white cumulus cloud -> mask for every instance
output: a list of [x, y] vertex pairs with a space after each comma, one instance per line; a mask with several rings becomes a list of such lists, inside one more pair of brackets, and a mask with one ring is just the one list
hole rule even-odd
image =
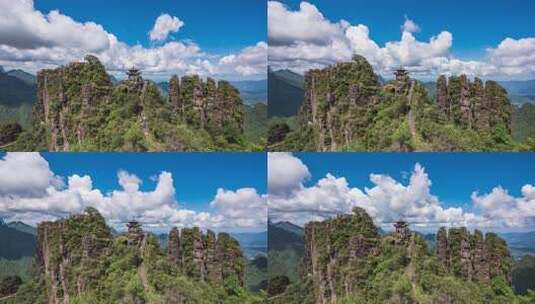
[[149, 36], [152, 41], [161, 41], [166, 39], [170, 33], [174, 33], [178, 32], [181, 27], [184, 26], [184, 22], [179, 19], [179, 18], [175, 16], [171, 16], [168, 14], [161, 14], [156, 20], [154, 25], [152, 29], [149, 33]]
[[255, 188], [242, 188], [235, 191], [219, 188], [214, 199], [210, 204], [216, 211], [226, 219], [231, 221], [235, 225], [239, 227], [261, 227], [266, 225], [267, 221], [267, 195], [259, 195]]
[[218, 74], [225, 75], [238, 74], [244, 76], [259, 75], [266, 72], [267, 64], [267, 59], [268, 45], [264, 42], [259, 42], [254, 46], [243, 48], [239, 53], [222, 57], [219, 61], [218, 70]]
[[[75, 61], [81, 61], [88, 54], [96, 55], [110, 72], [118, 76], [124, 76], [124, 71], [134, 66], [143, 70], [144, 76], [150, 78], [165, 79], [174, 74], [196, 74], [232, 80], [248, 78], [253, 79], [265, 78], [267, 63], [267, 44], [261, 41], [252, 46], [245, 47], [233, 54], [212, 54], [203, 51], [200, 46], [190, 39], [179, 41], [167, 41], [170, 34], [178, 32], [184, 24], [178, 17], [167, 14], [163, 14], [158, 17], [148, 35], [149, 41], [157, 43], [148, 47], [138, 44], [131, 45], [122, 41], [114, 34], [105, 30], [103, 26], [94, 22], [79, 22], [57, 10], [52, 11], [46, 15], [35, 9], [33, 0], [22, 0], [18, 1], [0, 0], [0, 64], [7, 69], [21, 69], [33, 73], [45, 68], [53, 68]], [[231, 56], [232, 60], [221, 60], [226, 56]]]
[[295, 157], [290, 153], [280, 152], [268, 153], [268, 186], [270, 195], [280, 195], [289, 194], [296, 190], [302, 189], [304, 180], [311, 176], [308, 169], [299, 158]]
[[66, 186], [50, 169], [47, 161], [39, 153], [8, 153], [0, 161], [0, 216], [8, 221], [19, 220], [34, 225], [44, 220], [52, 220], [65, 217], [71, 214], [83, 212], [87, 207], [94, 207], [105, 217], [109, 224], [120, 229], [129, 219], [136, 218], [145, 226], [164, 229], [173, 226], [197, 226], [214, 229], [229, 228], [264, 228], [266, 219], [266, 195], [258, 194], [254, 188], [243, 188], [235, 190], [219, 189], [206, 212], [195, 211], [184, 208], [176, 199], [176, 193], [172, 173], [163, 171], [155, 178], [156, 184], [154, 190], [144, 191], [140, 190], [142, 180], [136, 175], [123, 170], [118, 172], [117, 177], [120, 188], [107, 193], [95, 188], [91, 176], [68, 175]]
[[43, 47], [49, 48], [56, 47], [72, 47], [83, 48], [93, 52], [104, 50], [109, 47], [108, 33], [99, 25], [93, 22], [80, 23], [67, 16], [62, 14], [57, 10], [53, 10], [49, 13], [45, 15], [40, 12], [35, 10], [33, 0], [19, 0], [15, 1], [5, 0], [0, 0], [0, 44], [22, 49], [37, 49]]
[[473, 204], [482, 210], [483, 214], [497, 224], [501, 224], [507, 227], [525, 227], [535, 225], [535, 187], [530, 184], [526, 184], [521, 188], [522, 197], [515, 197], [509, 194], [507, 190], [499, 186], [492, 189], [490, 193], [481, 195], [475, 191], [472, 195]]
[[[295, 179], [289, 179], [285, 187], [279, 179], [277, 189], [295, 189], [292, 191], [272, 193], [271, 184], [268, 202], [270, 218], [275, 221], [286, 220], [299, 224], [303, 224], [312, 220], [320, 220], [332, 217], [338, 214], [350, 213], [354, 206], [363, 207], [374, 219], [377, 224], [390, 227], [392, 222], [402, 218], [414, 225], [424, 228], [443, 226], [498, 227], [528, 227], [535, 224], [535, 187], [529, 184], [522, 187], [522, 197], [513, 197], [503, 188], [497, 187], [488, 194], [480, 195], [475, 192], [471, 198], [475, 211], [467, 211], [460, 207], [447, 206], [431, 192], [432, 181], [422, 165], [416, 163], [407, 183], [403, 183], [383, 174], [370, 174], [369, 178], [373, 186], [360, 188], [350, 186], [346, 178], [328, 174], [309, 187], [300, 184], [296, 186]], [[269, 170], [277, 169], [277, 175], [303, 176], [291, 171], [308, 171], [305, 165], [293, 155], [286, 154], [285, 163], [295, 162], [301, 165], [297, 167], [282, 166], [277, 168], [270, 164]]]
[[412, 20], [405, 16], [405, 21], [401, 28], [402, 28], [402, 31], [411, 32], [411, 33], [420, 32], [420, 27]]
[[405, 66], [415, 77], [426, 78], [433, 78], [440, 74], [466, 74], [470, 76], [508, 78], [520, 78], [533, 77], [535, 73], [535, 38], [512, 39], [506, 37], [497, 47], [486, 49], [488, 55], [478, 60], [463, 60], [452, 55], [451, 50], [453, 46], [454, 34], [445, 30], [433, 36], [427, 41], [418, 40], [415, 35], [421, 31], [420, 26], [413, 20], [406, 16], [401, 28], [401, 36], [399, 40], [386, 42], [382, 47], [371, 36], [371, 29], [366, 24], [350, 24], [347, 20], [332, 21], [326, 18], [313, 4], [302, 2], [296, 11], [277, 1], [268, 1], [268, 18], [269, 64], [275, 69], [287, 68], [302, 73], [314, 68], [320, 68], [340, 62], [349, 61], [355, 53], [366, 57], [378, 74], [391, 78], [393, 69], [401, 65]]

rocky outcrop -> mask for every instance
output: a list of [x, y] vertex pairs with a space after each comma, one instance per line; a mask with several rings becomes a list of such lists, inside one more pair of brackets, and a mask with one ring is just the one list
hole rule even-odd
[[46, 69], [39, 72], [37, 77], [38, 95], [33, 111], [35, 133], [42, 132], [42, 141], [38, 144], [45, 144], [48, 151], [67, 151], [84, 149], [99, 150], [110, 150], [110, 146], [124, 150], [145, 151], [148, 141], [161, 150], [179, 150], [188, 149], [179, 140], [168, 136], [177, 132], [171, 128], [177, 124], [184, 124], [192, 130], [203, 129], [214, 137], [222, 136], [230, 143], [239, 142], [239, 137], [243, 134], [244, 110], [239, 91], [227, 82], [222, 80], [217, 82], [209, 78], [205, 81], [196, 75], [184, 76], [180, 79], [176, 76], [172, 77], [169, 83], [169, 105], [162, 97], [154, 84], [142, 78], [140, 70], [133, 68], [127, 72], [128, 78], [114, 86], [104, 67], [96, 57], [87, 55], [84, 62], [77, 62], [55, 69]]
[[487, 233], [484, 238], [480, 231], [476, 230], [472, 236], [465, 227], [459, 228], [450, 228], [446, 235], [446, 228], [441, 228], [437, 236], [437, 255], [446, 271], [450, 272], [454, 275], [468, 280], [472, 280], [483, 283], [487, 283], [495, 277], [502, 277], [511, 285], [511, 280], [512, 260], [505, 241], [493, 233]]
[[172, 261], [189, 276], [201, 280], [213, 283], [221, 283], [226, 281], [233, 280], [239, 284], [239, 286], [244, 286], [245, 264], [245, 260], [237, 241], [225, 233], [219, 233], [217, 237], [210, 229], [206, 233], [202, 233], [199, 228], [183, 228], [181, 231], [174, 227], [169, 235], [168, 250], [168, 257]]
[[378, 243], [379, 236], [371, 218], [363, 209], [356, 207], [352, 215], [340, 215], [333, 219], [320, 222], [308, 222], [305, 227], [305, 251], [303, 261], [303, 277], [312, 279], [316, 299], [316, 303], [336, 303], [337, 299], [351, 293], [356, 279], [353, 272], [343, 271], [350, 265], [356, 266], [363, 262], [370, 255], [377, 255], [379, 250]]
[[104, 220], [96, 210], [89, 208], [85, 214], [73, 216], [67, 219], [54, 222], [43, 222], [38, 227], [38, 249], [37, 262], [45, 276], [47, 283], [48, 304], [70, 303], [70, 298], [80, 295], [98, 280], [99, 274], [94, 271], [101, 258], [110, 253], [111, 233]]
[[[245, 273], [246, 261], [240, 249], [239, 243], [226, 233], [220, 233], [217, 237], [211, 230], [203, 234], [199, 228], [174, 229], [169, 233], [168, 251], [167, 256], [161, 249], [157, 237], [142, 229], [141, 224], [133, 220], [127, 223], [127, 231], [116, 236], [112, 235], [103, 218], [96, 209], [88, 208], [84, 214], [71, 216], [54, 222], [43, 222], [38, 227], [38, 247], [36, 260], [41, 273], [34, 280], [40, 284], [34, 292], [36, 296], [46, 298], [46, 304], [62, 304], [77, 303], [82, 299], [99, 295], [92, 300], [99, 303], [114, 297], [113, 303], [144, 303], [153, 296], [158, 300], [154, 303], [191, 303], [203, 298], [193, 298], [198, 293], [204, 290], [191, 291], [192, 286], [198, 287], [200, 281], [205, 281], [201, 289], [211, 286], [221, 291], [228, 287], [233, 297], [241, 297], [235, 293], [245, 292]], [[121, 276], [128, 276], [132, 280], [141, 283], [142, 290], [129, 291], [126, 284], [116, 284]], [[214, 296], [210, 291], [204, 295]], [[212, 298], [209, 302], [217, 302]], [[219, 295], [226, 295], [225, 291]]]
[[[305, 225], [305, 249], [301, 269], [301, 276], [304, 286], [309, 286], [309, 292], [314, 295], [314, 304], [333, 304], [342, 299], [346, 300], [355, 299], [366, 302], [364, 299], [374, 299], [374, 294], [368, 295], [370, 280], [383, 280], [385, 272], [397, 276], [401, 274], [398, 280], [407, 280], [412, 287], [412, 291], [418, 290], [423, 282], [422, 270], [430, 271], [437, 277], [455, 276], [458, 281], [471, 281], [487, 285], [492, 279], [500, 277], [510, 284], [512, 260], [504, 241], [491, 232], [484, 235], [477, 230], [471, 235], [465, 227], [445, 229], [441, 228], [437, 231], [436, 257], [428, 251], [425, 240], [417, 233], [411, 232], [407, 222], [400, 220], [394, 223], [395, 231], [389, 234], [381, 236], [369, 215], [361, 208], [355, 207], [352, 214], [339, 215], [334, 218], [319, 222], [310, 222]], [[447, 292], [440, 291], [435, 294], [437, 303], [449, 303]], [[374, 276], [376, 272], [383, 272], [378, 277]], [[395, 294], [391, 299], [399, 299]], [[444, 301], [440, 300], [442, 296], [446, 297]]]
[[42, 125], [49, 131], [49, 137], [47, 141], [47, 147], [49, 151], [69, 151], [72, 144], [82, 142], [91, 132], [86, 123], [89, 117], [93, 116], [101, 104], [105, 103], [111, 91], [111, 82], [102, 64], [93, 56], [86, 56], [85, 62], [76, 62], [63, 67], [51, 70], [42, 70], [37, 74], [38, 100], [34, 107], [34, 113], [37, 123]]
[[450, 265], [449, 254], [449, 246], [447, 234], [447, 229], [446, 231], [445, 227], [442, 227], [438, 230], [437, 235], [436, 252], [439, 259], [444, 267], [444, 269], [449, 269]]
[[445, 76], [440, 76], [437, 81], [437, 102], [440, 108], [447, 118], [464, 127], [470, 129], [481, 130], [479, 131], [491, 130], [499, 126], [504, 127], [507, 132], [511, 135], [511, 125], [513, 108], [507, 96], [507, 92], [497, 82], [488, 80], [484, 85], [482, 80], [476, 77], [472, 83], [465, 74], [460, 76], [450, 76], [447, 82]]
[[[479, 145], [502, 150], [508, 146], [503, 144], [511, 139], [511, 126], [513, 107], [507, 97], [507, 92], [495, 82], [489, 80], [484, 84], [478, 77], [472, 81], [465, 75], [448, 77], [441, 75], [436, 82], [436, 104], [430, 97], [425, 84], [411, 78], [408, 71], [401, 67], [394, 72], [395, 78], [382, 85], [372, 67], [364, 57], [356, 55], [351, 62], [340, 63], [321, 69], [313, 69], [306, 72], [304, 82], [304, 97], [298, 116], [298, 128], [280, 142], [269, 146], [274, 150], [329, 151], [342, 150], [357, 151], [412, 151], [417, 150], [428, 151], [474, 150]], [[464, 132], [471, 129], [475, 132]]]
[[436, 97], [437, 103], [442, 112], [446, 114], [447, 115], [449, 115], [450, 111], [450, 106], [448, 96], [448, 89], [446, 76], [442, 75], [437, 79], [436, 90]]
[[308, 71], [305, 76], [305, 97], [300, 112], [300, 119], [303, 127], [311, 127], [317, 134], [317, 151], [330, 151], [352, 142], [360, 129], [367, 127], [352, 118], [363, 114], [371, 104], [375, 103], [377, 99], [376, 94], [379, 88], [378, 77], [374, 74], [372, 66], [361, 56], [355, 56], [351, 62], [341, 63], [324, 69]]
[[169, 101], [176, 113], [185, 120], [198, 127], [220, 132], [225, 129], [240, 133], [243, 133], [243, 126], [244, 112], [242, 102], [240, 98], [239, 91], [228, 82], [222, 80], [217, 82], [211, 78], [207, 78], [205, 82], [198, 76], [184, 76], [180, 79], [176, 75], [171, 78], [169, 85]]
[[169, 102], [172, 106], [175, 112], [181, 114], [179, 115], [184, 115], [184, 104], [182, 100], [181, 92], [180, 87], [180, 80], [177, 75], [173, 75], [175, 76], [172, 76], [169, 82], [168, 92], [169, 98]]

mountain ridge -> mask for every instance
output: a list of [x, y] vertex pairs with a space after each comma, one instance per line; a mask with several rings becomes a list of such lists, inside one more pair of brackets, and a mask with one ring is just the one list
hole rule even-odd
[[526, 296], [515, 296], [512, 291], [511, 280], [512, 261], [502, 240], [491, 232], [484, 237], [478, 232], [471, 234], [461, 228], [452, 228], [446, 235], [439, 231], [437, 238], [437, 248], [430, 251], [421, 237], [408, 229], [407, 223], [400, 221], [396, 223], [394, 232], [381, 235], [368, 214], [362, 208], [354, 208], [354, 213], [318, 222], [310, 222], [305, 225], [305, 252], [303, 256], [300, 280], [285, 283], [275, 275], [278, 293], [270, 295], [272, 303], [314, 303], [318, 304], [384, 302], [423, 303], [463, 303], [464, 299], [470, 298], [476, 303], [488, 301], [527, 303], [533, 299], [533, 294]]
[[272, 144], [267, 148], [272, 151], [487, 151], [533, 150], [532, 141], [516, 142], [512, 135], [512, 118], [514, 109], [505, 90], [497, 82], [489, 80], [485, 82], [475, 77], [473, 82], [464, 75], [447, 77], [441, 76], [436, 84], [436, 101], [430, 99], [424, 84], [410, 77], [408, 71], [403, 69], [397, 70], [395, 79], [383, 85], [366, 58], [356, 55], [351, 62], [343, 62], [323, 69], [309, 70], [305, 77], [305, 96], [298, 116], [299, 126], [284, 136], [272, 137], [283, 139]]
[[103, 302], [116, 303], [195, 303], [202, 300], [211, 303], [222, 301], [226, 303], [261, 303], [262, 297], [246, 290], [245, 285], [246, 262], [235, 239], [224, 233], [215, 234], [210, 231], [204, 233], [198, 228], [173, 229], [169, 234], [169, 245], [165, 253], [161, 250], [156, 236], [144, 231], [139, 223], [132, 221], [128, 223], [126, 232], [114, 236], [97, 209], [89, 208], [82, 214], [72, 215], [68, 218], [52, 222], [41, 222], [38, 227], [37, 272], [30, 281], [23, 283], [7, 303], [99, 303]]

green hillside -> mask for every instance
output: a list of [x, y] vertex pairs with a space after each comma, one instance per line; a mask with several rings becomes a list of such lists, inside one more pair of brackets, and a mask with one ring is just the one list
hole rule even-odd
[[480, 79], [469, 80], [465, 75], [447, 77], [441, 76], [436, 86], [436, 101], [430, 97], [425, 84], [411, 78], [407, 71], [401, 69], [397, 78], [383, 85], [371, 66], [363, 56], [355, 56], [353, 61], [341, 63], [323, 69], [308, 71], [305, 77], [305, 97], [298, 116], [298, 126], [278, 143], [270, 143], [269, 149], [273, 151], [511, 151], [535, 149], [532, 141], [520, 142], [513, 138], [513, 116], [514, 108], [507, 95], [507, 91], [496, 82], [489, 80], [484, 82]]
[[[38, 267], [31, 279], [25, 282], [12, 294], [1, 303], [80, 303], [167, 303], [171, 304], [188, 303], [262, 303], [263, 299], [262, 292], [255, 293], [248, 291], [245, 285], [246, 272], [248, 267], [236, 241], [227, 234], [221, 233], [217, 235], [210, 231], [203, 233], [197, 228], [177, 230], [173, 229], [169, 236], [168, 250], [163, 252], [155, 235], [144, 232], [140, 226], [134, 223], [129, 224], [128, 232], [114, 237], [102, 217], [95, 209], [88, 208], [85, 214], [75, 215], [61, 221], [40, 223], [39, 228], [39, 243], [36, 258]], [[254, 267], [263, 267], [261, 262]]]
[[287, 117], [296, 115], [303, 100], [304, 94], [304, 80], [303, 76], [288, 70], [271, 71], [271, 68], [268, 72], [268, 98], [269, 102], [268, 117]]
[[[341, 215], [329, 220], [307, 223], [305, 227], [304, 255], [300, 263], [300, 280], [278, 290], [279, 294], [270, 294], [270, 303], [462, 303], [532, 303], [535, 299], [535, 292], [530, 292], [525, 296], [515, 295], [512, 288], [511, 275], [513, 262], [504, 240], [493, 233], [483, 234], [477, 231], [470, 233], [464, 227], [445, 229], [440, 229], [437, 235], [436, 248], [432, 250], [428, 248], [425, 240], [418, 234], [411, 232], [407, 227], [400, 224], [394, 233], [381, 235], [368, 214], [362, 208], [355, 208], [352, 215]], [[282, 284], [280, 278], [275, 283]]]

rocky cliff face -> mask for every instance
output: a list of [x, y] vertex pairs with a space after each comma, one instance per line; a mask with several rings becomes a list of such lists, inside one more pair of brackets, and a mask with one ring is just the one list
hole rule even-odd
[[213, 137], [222, 136], [229, 142], [236, 141], [243, 133], [244, 111], [239, 91], [224, 80], [217, 82], [209, 78], [204, 82], [199, 76], [183, 76], [181, 80], [176, 76], [171, 77], [169, 88], [169, 99], [167, 103], [160, 95], [155, 85], [141, 77], [141, 72], [135, 69], [130, 70], [129, 79], [113, 85], [104, 67], [95, 56], [87, 56], [84, 62], [76, 62], [60, 68], [40, 71], [37, 77], [38, 99], [34, 107], [35, 130], [44, 130], [46, 148], [51, 151], [90, 150], [146, 150], [151, 142], [155, 149], [168, 150], [178, 150], [193, 149], [187, 143], [181, 142], [185, 136], [175, 135], [180, 130], [178, 124], [183, 124], [192, 130], [204, 130]]
[[431, 99], [422, 83], [410, 78], [409, 72], [401, 68], [395, 71], [396, 78], [381, 86], [370, 64], [361, 56], [355, 56], [351, 62], [341, 63], [322, 69], [308, 71], [305, 75], [305, 95], [299, 114], [299, 127], [295, 132], [287, 136], [282, 145], [278, 143], [272, 144], [275, 150], [304, 150], [322, 151], [345, 150], [373, 150], [415, 151], [504, 149], [509, 145], [512, 150], [511, 121], [513, 108], [507, 97], [507, 92], [495, 82], [489, 80], [484, 84], [478, 77], [472, 82], [465, 75], [448, 77], [440, 76], [437, 81], [436, 94], [436, 102]]
[[219, 233], [217, 237], [213, 232], [209, 230], [204, 234], [197, 228], [184, 228], [180, 231], [175, 227], [169, 235], [168, 250], [168, 257], [172, 261], [189, 276], [200, 280], [218, 284], [231, 280], [237, 282], [240, 286], [244, 286], [245, 264], [245, 259], [239, 247], [239, 243], [234, 239], [225, 233]]
[[[367, 303], [375, 301], [379, 303], [416, 303], [426, 299], [433, 303], [454, 303], [451, 291], [441, 289], [451, 278], [460, 284], [467, 281], [475, 282], [474, 286], [488, 286], [493, 278], [504, 278], [504, 288], [508, 288], [507, 283], [511, 284], [511, 269], [512, 261], [505, 242], [493, 233], [487, 233], [484, 238], [482, 233], [476, 230], [473, 235], [464, 228], [439, 229], [437, 236], [436, 255], [427, 249], [425, 240], [416, 233], [410, 231], [408, 223], [400, 220], [394, 223], [395, 230], [391, 233], [381, 236], [369, 215], [363, 209], [356, 207], [351, 215], [340, 215], [335, 218], [319, 222], [310, 222], [305, 225], [305, 250], [302, 264], [301, 275], [303, 283], [314, 296], [314, 304], [331, 304], [343, 302]], [[383, 290], [377, 290], [369, 286], [383, 286]]]
[[362, 208], [354, 208], [354, 215], [341, 215], [331, 220], [307, 223], [305, 227], [305, 252], [303, 260], [303, 277], [312, 279], [316, 301], [316, 303], [336, 303], [337, 299], [352, 292], [353, 284], [360, 279], [358, 273], [346, 271], [348, 267], [358, 267], [365, 262], [368, 257], [379, 254], [378, 240], [379, 236], [377, 230], [368, 214]]
[[101, 104], [105, 103], [111, 91], [111, 82], [102, 64], [93, 56], [86, 56], [86, 62], [72, 63], [64, 67], [52, 70], [42, 70], [37, 74], [38, 99], [34, 107], [34, 113], [37, 123], [45, 127], [47, 131], [47, 146], [49, 151], [69, 151], [72, 144], [82, 142], [90, 132], [87, 118], [93, 116]]
[[350, 143], [358, 131], [367, 127], [350, 118], [364, 114], [369, 106], [377, 101], [376, 94], [379, 87], [379, 83], [371, 65], [361, 56], [355, 56], [352, 62], [342, 63], [320, 70], [312, 70], [307, 72], [305, 76], [305, 97], [300, 112], [302, 124], [306, 126], [312, 126], [317, 134], [317, 149], [321, 151], [335, 150], [342, 145]]
[[42, 222], [38, 228], [38, 250], [37, 261], [48, 283], [47, 286], [48, 304], [70, 303], [70, 298], [78, 296], [92, 287], [98, 280], [100, 274], [95, 272], [96, 266], [104, 256], [110, 254], [111, 233], [102, 217], [94, 209], [89, 209], [85, 214], [54, 222]]
[[464, 279], [471, 280], [483, 283], [487, 283], [495, 277], [502, 277], [511, 285], [512, 260], [505, 241], [493, 233], [487, 233], [484, 238], [480, 231], [475, 230], [473, 235], [468, 232], [466, 228], [450, 228], [448, 232], [442, 227], [437, 236], [437, 254], [444, 268], [449, 272]]
[[497, 82], [488, 80], [484, 85], [482, 80], [476, 77], [472, 83], [465, 74], [460, 76], [452, 76], [446, 81], [445, 76], [440, 76], [437, 82], [437, 102], [443, 112], [448, 118], [466, 128], [480, 130], [490, 130], [498, 126], [504, 126], [509, 134], [511, 133], [511, 123], [513, 107], [507, 97], [507, 92]]
[[173, 108], [181, 117], [202, 128], [206, 128], [212, 130], [221, 130], [224, 128], [234, 129], [243, 132], [243, 117], [244, 113], [241, 99], [238, 90], [232, 86], [226, 81], [221, 81], [217, 82], [211, 78], [207, 78], [205, 82], [197, 76], [185, 76], [180, 79], [176, 75], [171, 78], [169, 85], [169, 101]]

